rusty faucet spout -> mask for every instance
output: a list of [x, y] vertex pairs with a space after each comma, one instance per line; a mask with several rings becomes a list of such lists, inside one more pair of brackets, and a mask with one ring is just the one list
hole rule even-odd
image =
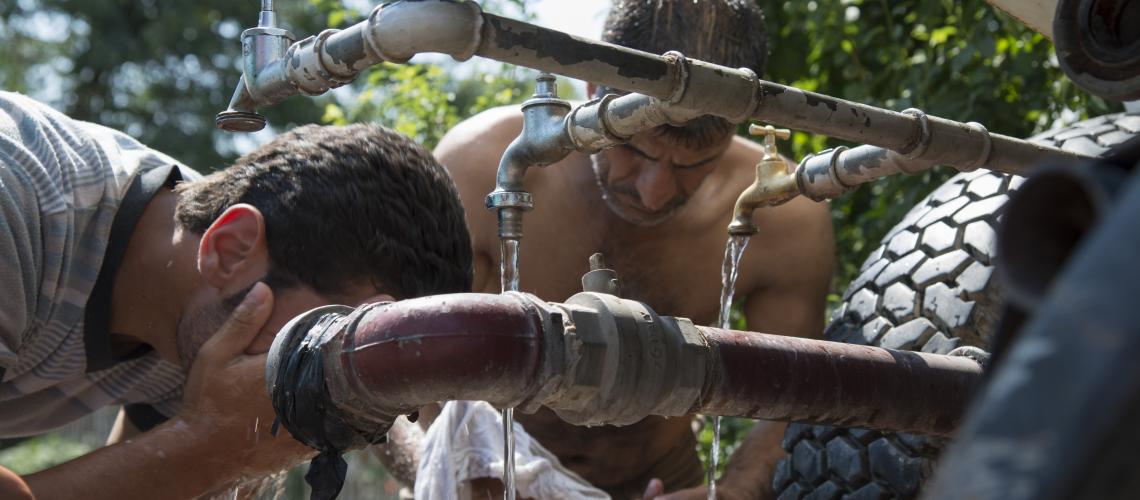
[[789, 171], [784, 161], [780, 156], [776, 147], [775, 139], [786, 139], [790, 137], [790, 131], [786, 129], [776, 129], [770, 125], [763, 127], [753, 124], [749, 128], [750, 134], [757, 136], [761, 135], [765, 137], [765, 155], [756, 166], [754, 182], [740, 194], [735, 204], [732, 220], [728, 227], [728, 234], [750, 236], [758, 232], [752, 216], [757, 208], [780, 205], [796, 197], [799, 192], [794, 173]]

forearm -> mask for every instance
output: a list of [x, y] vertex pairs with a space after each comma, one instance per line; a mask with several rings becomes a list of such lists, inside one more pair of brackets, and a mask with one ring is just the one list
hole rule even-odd
[[[253, 460], [252, 454], [257, 452], [258, 445], [194, 430], [181, 419], [174, 419], [150, 431], [127, 440], [98, 450], [66, 463], [25, 477], [36, 498], [42, 500], [81, 498], [94, 499], [151, 498], [193, 498], [241, 480], [257, 477], [284, 468], [301, 459], [294, 454], [272, 460]], [[258, 436], [250, 435], [251, 440], [293, 439], [285, 433], [275, 438], [263, 434]]]
[[775, 467], [785, 453], [780, 446], [786, 429], [786, 423], [759, 420], [743, 440], [726, 465], [721, 483], [732, 485], [734, 490], [744, 494], [748, 498], [764, 499], [773, 498], [771, 485]]
[[423, 429], [418, 425], [409, 421], [403, 417], [399, 417], [394, 423], [388, 434], [388, 440], [386, 444], [373, 446], [372, 451], [392, 476], [405, 485], [410, 486], [414, 485], [419, 464], [424, 434]]

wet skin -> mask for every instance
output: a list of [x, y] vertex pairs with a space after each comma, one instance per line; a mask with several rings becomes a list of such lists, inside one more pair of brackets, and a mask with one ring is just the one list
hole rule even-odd
[[[645, 302], [660, 314], [687, 317], [699, 324], [712, 324], [717, 316], [722, 261], [732, 209], [738, 194], [752, 183], [755, 163], [763, 156], [759, 146], [741, 138], [727, 139], [717, 146], [697, 150], [678, 146], [650, 133], [634, 137], [632, 146], [610, 149], [597, 161], [576, 152], [553, 166], [529, 169], [524, 183], [535, 198], [535, 209], [525, 214], [520, 256], [521, 289], [549, 301], [563, 301], [581, 290], [580, 276], [588, 270], [588, 256], [603, 251], [608, 265], [619, 273], [624, 297]], [[818, 337], [823, 327], [824, 301], [834, 259], [831, 227], [826, 205], [799, 198], [779, 207], [758, 211], [755, 219], [760, 230], [743, 256], [736, 297], [746, 297], [744, 307], [750, 330], [779, 334]], [[567, 425], [546, 411], [532, 416], [516, 414], [516, 419], [573, 470], [600, 487], [641, 491], [650, 477], [695, 460], [690, 418], [651, 418], [625, 428], [586, 428]], [[455, 127], [440, 144], [435, 153], [456, 179], [472, 236], [476, 262], [475, 291], [499, 292], [499, 244], [495, 214], [483, 207], [484, 196], [494, 188], [497, 165], [503, 151], [522, 129], [521, 113], [514, 107], [487, 111]], [[692, 474], [677, 473], [673, 485], [666, 479], [666, 490], [693, 485]], [[604, 179], [611, 201], [606, 203], [597, 178]]]
[[[22, 478], [38, 498], [151, 498], [156, 490], [171, 498], [193, 498], [247, 480], [266, 476], [310, 458], [314, 451], [281, 433], [277, 439], [269, 434], [274, 416], [265, 388], [265, 353], [275, 334], [291, 317], [315, 307], [331, 303], [357, 304], [390, 299], [370, 285], [346, 284], [342, 294], [326, 297], [303, 285], [271, 290], [264, 284], [253, 286], [270, 270], [263, 216], [256, 208], [241, 204], [231, 206], [202, 235], [185, 230], [174, 221], [175, 194], [163, 189], [148, 204], [129, 241], [123, 263], [116, 276], [111, 307], [112, 348], [125, 353], [147, 344], [167, 361], [178, 364], [188, 371], [180, 413], [154, 429], [141, 434], [126, 424], [122, 411], [108, 446], [61, 465]], [[0, 499], [12, 488], [0, 469]], [[119, 477], [92, 491], [92, 482], [109, 477]]]

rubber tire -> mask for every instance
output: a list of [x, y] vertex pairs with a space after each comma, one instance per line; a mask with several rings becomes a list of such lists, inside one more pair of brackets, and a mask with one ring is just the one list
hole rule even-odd
[[[882, 245], [866, 259], [858, 276], [851, 282], [824, 335], [827, 340], [944, 354], [961, 344], [987, 348], [999, 311], [999, 289], [993, 276], [996, 228], [1009, 195], [1024, 179], [983, 170], [953, 176], [912, 209], [882, 240]], [[920, 487], [931, 472], [944, 442], [940, 439], [908, 434], [790, 423], [782, 444], [787, 456], [778, 463], [772, 484], [779, 500], [802, 499], [907, 499], [917, 497]], [[1096, 118], [1031, 138], [1037, 142], [1097, 156], [1140, 132], [1140, 114], [1116, 114]]]

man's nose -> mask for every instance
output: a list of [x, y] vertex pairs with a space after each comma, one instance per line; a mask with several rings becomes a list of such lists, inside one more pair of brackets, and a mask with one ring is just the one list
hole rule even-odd
[[675, 197], [677, 188], [676, 180], [671, 167], [660, 162], [649, 162], [644, 168], [638, 177], [636, 186], [642, 205], [649, 210], [658, 210], [664, 207]]

